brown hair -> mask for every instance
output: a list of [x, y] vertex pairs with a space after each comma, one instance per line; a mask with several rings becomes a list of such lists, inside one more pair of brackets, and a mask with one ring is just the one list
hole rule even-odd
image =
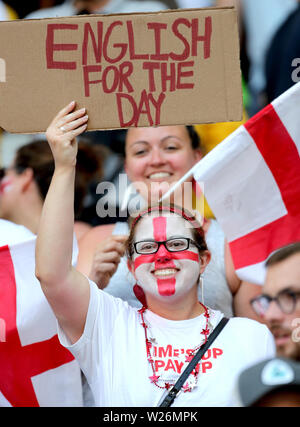
[[[52, 153], [47, 141], [43, 140], [35, 140], [18, 149], [16, 153], [14, 165], [17, 172], [22, 173], [25, 169], [29, 168], [33, 170], [34, 178], [38, 188], [41, 198], [44, 200], [48, 191], [54, 170], [54, 161]], [[87, 192], [89, 183], [95, 179], [99, 179], [102, 175], [102, 163], [97, 146], [93, 146], [83, 140], [78, 142], [78, 150], [76, 167], [75, 190], [75, 200], [74, 205], [75, 215], [76, 219], [82, 211], [84, 198]]]
[[135, 228], [138, 222], [144, 217], [152, 212], [169, 213], [176, 214], [184, 219], [194, 226], [191, 229], [193, 239], [196, 243], [200, 254], [203, 252], [209, 250], [206, 243], [204, 231], [200, 224], [194, 215], [182, 207], [180, 207], [172, 203], [165, 205], [161, 204], [150, 206], [146, 209], [142, 210], [133, 217], [130, 217], [128, 222], [129, 222], [130, 231], [128, 239], [126, 243], [126, 251], [128, 258], [131, 258], [133, 254], [133, 247]]
[[285, 260], [291, 256], [297, 253], [300, 253], [300, 241], [288, 245], [281, 248], [271, 255], [266, 262], [266, 267], [269, 267], [278, 263]]

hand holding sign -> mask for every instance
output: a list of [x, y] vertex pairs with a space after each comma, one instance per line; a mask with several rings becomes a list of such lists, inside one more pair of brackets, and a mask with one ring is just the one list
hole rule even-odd
[[87, 127], [88, 116], [86, 114], [86, 109], [84, 108], [74, 111], [76, 103], [73, 101], [69, 104], [58, 113], [49, 126], [46, 132], [46, 136], [53, 154], [56, 168], [61, 167], [65, 168], [69, 166], [74, 167], [76, 163], [77, 147], [76, 137], [85, 131]]

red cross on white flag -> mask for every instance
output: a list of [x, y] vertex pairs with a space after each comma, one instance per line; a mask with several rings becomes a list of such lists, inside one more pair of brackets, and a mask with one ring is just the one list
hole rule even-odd
[[82, 406], [82, 396], [81, 373], [78, 365], [71, 353], [59, 344], [57, 335], [56, 320], [35, 276], [35, 239], [13, 245], [0, 247], [0, 400], [0, 406]]
[[194, 167], [194, 178], [202, 187], [208, 202], [224, 231], [229, 243], [236, 271], [242, 280], [262, 284], [265, 273], [264, 264], [269, 255], [277, 249], [292, 242], [300, 241], [300, 83], [298, 83], [257, 114], [222, 142]]

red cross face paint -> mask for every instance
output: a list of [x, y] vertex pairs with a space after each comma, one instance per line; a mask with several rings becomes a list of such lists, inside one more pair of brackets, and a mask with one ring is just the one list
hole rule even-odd
[[[151, 293], [159, 298], [172, 297], [178, 297], [187, 293], [192, 287], [196, 285], [200, 274], [200, 259], [197, 247], [191, 243], [189, 249], [178, 252], [171, 252], [166, 249], [164, 245], [160, 245], [159, 250], [154, 254], [141, 255], [135, 253], [133, 258], [135, 275], [138, 283], [143, 289], [145, 293]], [[159, 242], [174, 238], [184, 237], [192, 239], [192, 235], [190, 230], [186, 225], [186, 221], [182, 218], [173, 214], [168, 214], [164, 217], [154, 213], [151, 215], [142, 219], [136, 228], [135, 237], [135, 242], [144, 241], [146, 240]]]

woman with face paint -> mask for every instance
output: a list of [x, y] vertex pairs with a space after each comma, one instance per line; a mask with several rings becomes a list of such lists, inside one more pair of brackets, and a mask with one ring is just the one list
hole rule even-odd
[[[146, 206], [149, 202], [159, 201], [159, 196], [163, 194], [199, 161], [202, 156], [199, 138], [191, 126], [166, 126], [153, 128], [131, 128], [127, 131], [125, 151], [125, 169], [130, 181], [145, 201]], [[133, 292], [134, 278], [128, 269], [124, 255], [126, 236], [128, 232], [128, 225], [122, 221], [115, 224], [95, 227], [86, 234], [79, 244], [79, 250], [78, 269], [96, 282], [99, 288], [126, 301], [132, 306], [141, 307]], [[203, 225], [205, 231], [207, 243], [211, 253], [211, 260], [203, 275], [202, 288], [198, 286], [198, 295], [201, 302], [203, 294], [205, 303], [216, 309], [220, 310], [228, 317], [235, 315], [258, 319], [250, 304], [250, 300], [261, 292], [260, 286], [243, 282], [236, 275], [233, 264], [230, 251], [223, 232], [216, 220], [206, 220]], [[183, 187], [179, 188], [175, 198], [175, 203], [179, 204], [178, 199], [184, 200], [184, 206], [189, 210], [193, 209], [192, 180], [184, 185], [184, 198], [181, 193]]]
[[[71, 266], [74, 217], [74, 187], [77, 150], [76, 136], [85, 130], [88, 118], [83, 110], [76, 111], [74, 102], [65, 107], [54, 119], [47, 130], [47, 136], [55, 161], [55, 170], [44, 205], [38, 233], [36, 252], [36, 273], [45, 294], [58, 320], [60, 340], [76, 357], [90, 384], [96, 405], [109, 407], [158, 406], [188, 364], [194, 354], [207, 339], [223, 317], [220, 311], [213, 310], [198, 301], [197, 289], [199, 277], [204, 271], [210, 257], [205, 241], [203, 230], [191, 215], [179, 208], [149, 208], [133, 220], [127, 245], [128, 266], [136, 280], [136, 292], [144, 306], [139, 310], [99, 289], [96, 284]], [[234, 391], [235, 381], [240, 371], [262, 359], [274, 356], [274, 341], [266, 326], [250, 319], [232, 318], [187, 379], [172, 406], [234, 406], [238, 404]]]

